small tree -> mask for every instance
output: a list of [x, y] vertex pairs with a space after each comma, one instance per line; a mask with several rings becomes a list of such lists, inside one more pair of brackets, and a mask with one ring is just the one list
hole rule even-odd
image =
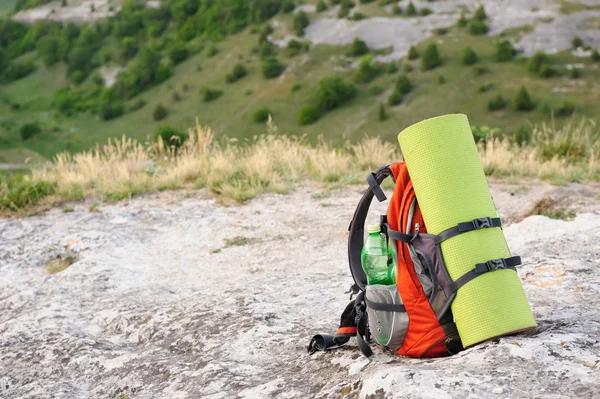
[[208, 88], [209, 87], [205, 87], [201, 89], [201, 95], [203, 99], [204, 102], [211, 102], [219, 98], [223, 93], [221, 90]]
[[374, 67], [372, 63], [373, 59], [373, 55], [365, 55], [361, 60], [358, 67], [353, 76], [353, 81], [356, 83], [367, 83], [374, 79], [377, 75], [379, 73], [379, 69]]
[[253, 114], [253, 121], [256, 123], [265, 123], [268, 119], [271, 114], [270, 110], [268, 108], [264, 107], [259, 109]]
[[489, 27], [485, 21], [483, 20], [475, 19], [474, 18], [469, 25], [469, 33], [473, 35], [484, 35], [488, 33], [489, 31]]
[[414, 16], [417, 15], [417, 10], [412, 1], [410, 1], [408, 5], [406, 10], [406, 14], [410, 16]]
[[391, 10], [393, 15], [400, 15], [402, 14], [402, 10], [400, 6], [396, 3], [394, 3]]
[[393, 106], [395, 106], [401, 104], [403, 100], [403, 94], [396, 90], [394, 90], [390, 95], [388, 98], [388, 105]]
[[340, 106], [354, 98], [357, 91], [355, 87], [351, 84], [346, 83], [339, 75], [334, 75], [323, 78], [319, 83], [319, 87], [316, 95], [318, 107], [325, 111], [334, 109]]
[[476, 20], [484, 21], [487, 19], [487, 15], [483, 6], [484, 5], [480, 5], [477, 9], [475, 13], [474, 18]]
[[529, 71], [532, 73], [539, 74], [541, 70], [543, 65], [545, 65], [548, 61], [548, 57], [545, 53], [541, 52], [536, 52], [530, 59], [528, 65]]
[[384, 104], [380, 104], [379, 106], [378, 117], [379, 121], [385, 121], [387, 118], [388, 117], [385, 111], [385, 107]]
[[463, 12], [457, 22], [457, 26], [463, 28], [467, 26], [468, 24], [468, 20], [466, 17], [464, 13]]
[[512, 61], [517, 52], [509, 40], [504, 39], [499, 41], [496, 43], [495, 56], [496, 61], [501, 62], [505, 62]]
[[155, 108], [153, 112], [153, 120], [155, 121], [159, 121], [163, 119], [168, 115], [168, 111], [167, 110], [162, 104], [158, 104]]
[[572, 79], [577, 79], [580, 77], [580, 73], [579, 69], [574, 66], [573, 65], [569, 71], [569, 77]]
[[311, 105], [306, 105], [300, 109], [298, 121], [300, 126], [309, 125], [315, 123], [320, 117], [320, 113], [319, 109]]
[[262, 68], [263, 76], [267, 79], [272, 79], [278, 77], [283, 73], [286, 68], [285, 64], [280, 63], [276, 57], [269, 57], [264, 60], [262, 64]]
[[412, 84], [406, 75], [402, 75], [397, 78], [397, 79], [395, 83], [395, 90], [401, 92], [399, 93], [406, 94], [413, 90], [413, 86]]
[[440, 55], [436, 44], [432, 43], [425, 50], [421, 59], [421, 70], [426, 71], [431, 70], [438, 67], [438, 66], [442, 65], [442, 60]]
[[488, 110], [493, 111], [495, 111], [500, 110], [505, 108], [507, 104], [501, 94], [498, 94], [497, 96], [492, 99], [488, 102]]
[[386, 71], [388, 74], [392, 74], [397, 72], [399, 68], [398, 67], [396, 63], [392, 62], [389, 62], [386, 67]]
[[425, 8], [422, 8], [420, 14], [421, 12], [421, 16], [427, 16], [431, 14], [432, 12], [433, 11], [429, 8], [427, 7], [423, 7]]
[[413, 60], [419, 58], [420, 54], [416, 47], [415, 46], [411, 46], [409, 49], [408, 54], [408, 58], [409, 60]]
[[284, 13], [288, 14], [294, 11], [295, 7], [295, 4], [293, 0], [283, 0], [281, 4], [281, 11]]
[[600, 60], [600, 53], [597, 49], [593, 49], [591, 55], [591, 60], [594, 62], [599, 62]]
[[189, 55], [189, 53], [185, 45], [185, 43], [181, 42], [175, 42], [169, 46], [168, 51], [168, 55], [171, 60], [173, 64], [177, 64], [187, 59]]
[[317, 12], [322, 12], [326, 10], [328, 8], [324, 0], [319, 0], [316, 7]]
[[41, 129], [40, 125], [36, 122], [28, 122], [21, 126], [20, 130], [20, 134], [23, 141], [26, 141], [35, 136], [41, 133]]
[[171, 126], [167, 125], [163, 125], [158, 128], [154, 136], [156, 142], [160, 138], [162, 139], [163, 145], [171, 147], [172, 146], [179, 148], [188, 137], [187, 133], [182, 132], [177, 130]]
[[310, 24], [310, 20], [306, 12], [302, 11], [300, 11], [294, 15], [293, 22], [293, 26], [294, 30], [298, 36], [303, 36], [304, 34], [304, 29]]
[[535, 104], [530, 97], [529, 93], [525, 87], [521, 86], [514, 100], [514, 106], [517, 111], [524, 111], [526, 112], [535, 109]]
[[584, 44], [582, 39], [578, 36], [574, 36], [571, 42], [573, 50], [574, 49], [576, 49], [580, 47], [583, 47]]
[[226, 80], [228, 83], [232, 83], [236, 82], [246, 76], [248, 72], [243, 64], [238, 63], [234, 67], [232, 71], [226, 75]]
[[351, 47], [346, 54], [348, 56], [352, 57], [356, 57], [364, 55], [368, 53], [369, 49], [366, 43], [362, 40], [358, 38], [355, 38], [352, 43]]
[[478, 57], [474, 50], [470, 47], [466, 47], [463, 52], [462, 59], [462, 63], [465, 65], [472, 65], [478, 62]]

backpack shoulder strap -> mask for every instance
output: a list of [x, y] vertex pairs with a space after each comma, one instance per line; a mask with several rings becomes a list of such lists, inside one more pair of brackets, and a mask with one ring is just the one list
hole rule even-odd
[[367, 279], [361, 264], [361, 253], [364, 239], [365, 223], [370, 205], [375, 195], [380, 203], [387, 199], [380, 186], [384, 179], [390, 176], [395, 180], [394, 175], [391, 168], [394, 164], [386, 164], [367, 176], [367, 180], [369, 187], [365, 192], [359, 202], [353, 217], [349, 226], [348, 253], [351, 274], [357, 287], [354, 291], [364, 290], [367, 284]]

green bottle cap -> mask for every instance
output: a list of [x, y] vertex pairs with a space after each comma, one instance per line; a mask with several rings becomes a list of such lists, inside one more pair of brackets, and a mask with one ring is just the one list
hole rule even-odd
[[371, 224], [373, 225], [368, 225], [368, 230], [367, 228], [368, 233], [379, 233], [381, 230], [381, 228], [379, 224]]

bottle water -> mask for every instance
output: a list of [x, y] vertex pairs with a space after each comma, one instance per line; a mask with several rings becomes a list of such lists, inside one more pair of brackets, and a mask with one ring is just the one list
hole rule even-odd
[[396, 283], [396, 274], [393, 251], [389, 248], [385, 237], [381, 232], [380, 224], [368, 225], [368, 236], [364, 244], [361, 255], [362, 267], [367, 277], [369, 285], [379, 284], [384, 285], [392, 285]]

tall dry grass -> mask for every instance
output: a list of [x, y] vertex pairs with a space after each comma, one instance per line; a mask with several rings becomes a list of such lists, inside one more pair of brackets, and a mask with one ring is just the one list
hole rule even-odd
[[[345, 183], [362, 182], [366, 173], [381, 165], [401, 158], [397, 146], [383, 141], [376, 137], [366, 138], [355, 144], [348, 144], [342, 148], [333, 148], [323, 140], [316, 146], [310, 145], [304, 138], [290, 137], [279, 134], [273, 122], [269, 120], [266, 134], [254, 138], [249, 144], [241, 146], [234, 142], [217, 143], [211, 129], [197, 123], [189, 132], [189, 139], [183, 143], [165, 142], [141, 143], [124, 137], [92, 150], [72, 155], [65, 153], [57, 155], [53, 163], [33, 170], [31, 179], [35, 182], [43, 182], [56, 186], [56, 194], [63, 199], [78, 199], [95, 195], [110, 199], [120, 199], [148, 191], [194, 187], [208, 187], [222, 202], [242, 202], [264, 192], [285, 193], [307, 179], [328, 183]], [[522, 147], [510, 141], [490, 138], [478, 148], [487, 176], [528, 176], [559, 182], [597, 180], [600, 175], [600, 133], [594, 122], [582, 120], [569, 122], [560, 130], [551, 125], [540, 125], [533, 130], [531, 144]]]

